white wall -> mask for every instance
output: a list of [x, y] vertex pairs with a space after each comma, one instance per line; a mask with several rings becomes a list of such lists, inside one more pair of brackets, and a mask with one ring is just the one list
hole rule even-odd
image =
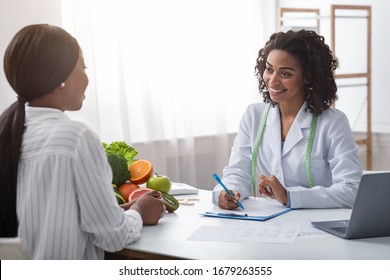
[[[390, 164], [387, 159], [390, 157], [390, 116], [388, 108], [390, 101], [390, 94], [387, 93], [387, 85], [388, 65], [390, 61], [390, 54], [388, 51], [390, 48], [390, 32], [385, 28], [390, 8], [390, 1], [374, 0], [370, 1], [357, 0], [329, 1], [317, 0], [277, 0], [280, 7], [319, 8], [323, 11], [329, 11], [331, 4], [372, 5], [372, 38], [373, 42], [372, 51], [372, 105], [373, 131], [376, 132], [373, 139], [374, 141], [373, 151], [374, 155], [374, 169], [390, 169]], [[61, 25], [61, 0], [0, 0], [0, 60], [2, 64], [4, 52], [8, 43], [14, 34], [23, 26], [34, 23], [47, 23], [57, 25]], [[1, 67], [0, 74], [0, 113], [15, 100], [15, 95], [5, 78], [2, 65]], [[364, 161], [364, 150], [360, 151], [363, 163]], [[344, 46], [354, 51], [353, 47], [349, 46]]]
[[[374, 0], [345, 0], [341, 1], [329, 0], [325, 1], [321, 0], [279, 0], [279, 6], [285, 7], [314, 8], [320, 8], [322, 13], [329, 13], [331, 4], [368, 5], [372, 5], [372, 110], [372, 126], [373, 132], [390, 133], [390, 115], [388, 112], [388, 104], [390, 104], [390, 95], [386, 90], [387, 86], [386, 81], [388, 73], [387, 65], [390, 61], [390, 32], [385, 28], [390, 8], [390, 1]], [[52, 24], [61, 25], [61, 0], [0, 0], [0, 61], [2, 62], [5, 49], [12, 36], [22, 27], [28, 24], [46, 22]], [[14, 94], [4, 76], [3, 68], [1, 66], [0, 77], [0, 112], [2, 112], [9, 104], [15, 100]], [[353, 46], [347, 45], [345, 47], [353, 50]]]
[[[325, 16], [330, 14], [330, 6], [333, 4], [342, 5], [367, 5], [372, 7], [372, 96], [372, 131], [379, 133], [390, 133], [390, 115], [388, 111], [388, 107], [390, 103], [390, 95], [387, 91], [387, 79], [388, 71], [387, 66], [390, 62], [390, 54], [388, 50], [390, 49], [390, 33], [385, 24], [388, 20], [390, 9], [390, 1], [374, 0], [329, 0], [325, 1], [321, 0], [279, 0], [279, 7], [302, 8], [320, 8], [321, 14]], [[352, 53], [357, 48], [352, 44], [345, 44], [337, 48], [345, 48]], [[330, 27], [330, 20], [323, 19], [321, 23], [321, 31], [326, 25]], [[361, 123], [356, 126], [357, 130], [365, 125]], [[359, 30], [350, 30], [350, 32], [359, 32]], [[364, 118], [357, 121], [364, 123]], [[353, 119], [350, 123], [356, 123]]]
[[[388, 104], [390, 104], [390, 94], [386, 92], [387, 85], [386, 81], [388, 73], [388, 64], [390, 61], [390, 33], [385, 27], [390, 9], [390, 1], [374, 0], [345, 0], [341, 1], [329, 0], [325, 1], [321, 0], [278, 0], [280, 7], [320, 8], [322, 13], [329, 13], [331, 4], [372, 5], [372, 103], [372, 128], [373, 132], [386, 133], [390, 133], [390, 115], [388, 112]], [[59, 25], [61, 24], [61, 0], [0, 0], [0, 61], [2, 62], [5, 49], [12, 36], [22, 27], [28, 24], [44, 22]], [[1, 66], [0, 77], [0, 112], [2, 112], [9, 104], [15, 100], [15, 96], [8, 84], [4, 75], [3, 69]], [[353, 50], [353, 46], [347, 45], [345, 47]]]
[[3, 59], [5, 50], [9, 42], [16, 32], [26, 25], [38, 23], [47, 23], [55, 25], [61, 25], [61, 0], [0, 0], [0, 59], [1, 63], [0, 80], [0, 113], [13, 102], [16, 100], [15, 95], [8, 83], [5, 77], [3, 69]]

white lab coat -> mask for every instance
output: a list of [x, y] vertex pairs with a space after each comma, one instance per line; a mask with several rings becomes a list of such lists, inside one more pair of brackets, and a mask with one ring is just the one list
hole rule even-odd
[[[275, 175], [288, 192], [290, 208], [325, 208], [352, 207], [362, 175], [362, 168], [357, 155], [358, 147], [355, 141], [346, 114], [336, 109], [330, 108], [322, 112], [319, 116], [310, 161], [310, 170], [315, 186], [309, 189], [306, 175], [305, 164], [305, 157], [312, 116], [310, 112], [304, 110], [304, 103], [289, 131], [282, 149], [280, 117], [278, 107], [271, 106], [263, 135], [263, 141], [259, 148], [259, 152], [257, 160], [257, 175], [262, 174], [266, 176]], [[224, 167], [222, 180], [229, 188], [240, 191], [242, 200], [253, 194], [251, 163], [252, 150], [258, 133], [262, 116], [267, 104], [263, 103], [257, 103], [249, 106], [243, 116], [240, 125], [232, 150], [228, 166]], [[221, 186], [215, 186], [213, 196], [213, 203], [217, 205], [217, 194], [221, 190]]]

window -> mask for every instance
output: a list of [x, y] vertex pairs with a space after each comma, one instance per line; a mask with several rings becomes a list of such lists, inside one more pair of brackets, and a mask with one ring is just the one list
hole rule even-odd
[[264, 44], [263, 39], [261, 9], [264, 1], [218, 0], [193, 0], [189, 1], [171, 0], [165, 1], [153, 0], [73, 1], [65, 0], [63, 4], [63, 26], [76, 37], [83, 50], [90, 82], [87, 91], [83, 109], [72, 116], [88, 123], [106, 142], [123, 139], [131, 143], [233, 133], [237, 130], [239, 121], [247, 105], [262, 100], [258, 93], [254, 69], [258, 48]]

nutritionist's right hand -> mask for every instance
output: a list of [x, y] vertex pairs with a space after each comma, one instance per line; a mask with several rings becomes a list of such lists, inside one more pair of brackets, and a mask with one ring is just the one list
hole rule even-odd
[[235, 209], [238, 207], [237, 203], [240, 199], [240, 194], [238, 191], [230, 190], [233, 193], [234, 197], [230, 196], [225, 190], [221, 190], [218, 196], [218, 205], [221, 209], [225, 209], [230, 210]]

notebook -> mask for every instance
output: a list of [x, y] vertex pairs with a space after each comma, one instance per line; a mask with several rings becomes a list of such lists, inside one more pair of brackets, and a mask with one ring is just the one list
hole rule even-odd
[[389, 216], [390, 210], [390, 172], [384, 173], [376, 173], [364, 174], [362, 177], [353, 208], [350, 220], [312, 222], [312, 225], [327, 232], [342, 238], [349, 239], [353, 239], [375, 237], [390, 236], [390, 220]]
[[185, 195], [198, 194], [199, 190], [196, 188], [186, 184], [182, 183], [172, 182], [171, 188], [169, 192], [170, 195]]

